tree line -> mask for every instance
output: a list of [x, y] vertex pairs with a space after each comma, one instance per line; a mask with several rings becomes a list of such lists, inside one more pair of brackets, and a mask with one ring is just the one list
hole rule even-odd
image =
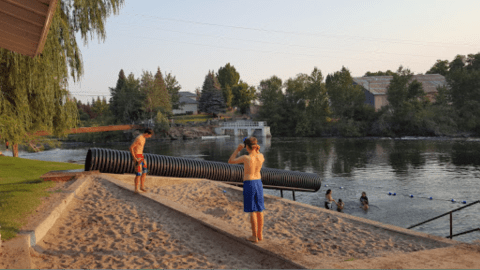
[[[148, 121], [154, 124], [156, 132], [166, 131], [169, 127], [168, 120], [172, 115], [172, 110], [180, 108], [181, 104], [179, 93], [181, 86], [174, 75], [170, 73], [162, 74], [159, 67], [155, 75], [145, 70], [140, 78], [136, 78], [132, 72], [127, 77], [123, 69], [119, 72], [116, 86], [110, 88], [111, 97], [108, 103], [104, 97], [101, 101], [100, 96], [84, 105], [81, 101], [73, 100], [77, 103], [78, 117], [82, 126], [142, 123]], [[239, 74], [234, 67], [228, 63], [216, 73], [209, 71], [205, 77], [199, 96], [198, 108], [200, 112], [216, 115], [230, 109], [234, 106], [238, 107], [241, 113], [246, 113], [255, 95], [256, 89], [241, 80]], [[92, 139], [98, 136], [92, 135]]]
[[349, 70], [344, 67], [339, 71], [327, 75], [324, 82], [322, 72], [316, 68], [309, 74], [300, 74], [284, 82], [276, 76], [260, 81], [258, 97], [261, 103], [258, 119], [267, 121], [274, 136], [345, 136], [349, 137], [370, 136], [448, 136], [466, 133], [480, 136], [480, 54], [458, 55], [450, 62], [446, 60], [438, 60], [425, 74], [440, 74], [445, 76], [447, 85], [439, 87], [434, 102], [428, 99], [421, 83], [411, 79], [414, 75], [411, 71], [400, 66], [396, 72], [389, 71], [367, 72], [364, 76], [393, 76], [387, 89], [387, 99], [389, 104], [376, 111], [371, 105], [365, 104], [365, 95], [361, 86], [354, 84]]

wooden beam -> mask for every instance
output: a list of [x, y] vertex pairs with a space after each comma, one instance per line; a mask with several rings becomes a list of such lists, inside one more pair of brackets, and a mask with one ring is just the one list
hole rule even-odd
[[51, 1], [52, 0], [34, 0], [32, 1], [37, 1], [45, 4], [50, 5]]
[[30, 48], [30, 47], [36, 50], [38, 43], [37, 44], [38, 41], [37, 40], [29, 39], [23, 37], [17, 36], [2, 29], [0, 29], [0, 35], [2, 39], [8, 41], [13, 42], [17, 44], [21, 44], [26, 48]]
[[44, 16], [46, 17], [48, 12], [48, 6], [42, 3], [36, 1], [28, 0], [2, 0], [19, 7], [30, 11], [39, 15]]
[[20, 53], [20, 54], [29, 56], [34, 57], [35, 51], [35, 49], [31, 49], [25, 48], [21, 45], [9, 43], [6, 40], [0, 39], [0, 47], [7, 49], [14, 52]]
[[39, 40], [41, 35], [42, 31], [43, 28], [24, 21], [14, 17], [6, 14], [2, 14], [2, 16], [0, 16], [0, 23], [6, 24], [4, 25], [6, 26], [0, 26], [0, 27], [4, 28], [2, 27], [8, 28], [6, 25], [8, 25], [12, 28], [18, 29], [20, 31], [24, 31], [33, 34], [37, 36], [37, 40]]
[[28, 32], [23, 31], [10, 27], [10, 25], [5, 25], [7, 24], [0, 23], [0, 31], [1, 31], [0, 35], [5, 38], [7, 38], [7, 36], [3, 36], [5, 33], [22, 40], [22, 42], [29, 43], [33, 43], [37, 45], [39, 41], [39, 36], [37, 35], [32, 34]]
[[44, 26], [41, 36], [40, 40], [39, 40], [37, 49], [35, 53], [35, 56], [39, 54], [43, 51], [45, 43], [47, 38], [51, 23], [53, 19], [53, 15], [55, 14], [57, 4], [57, 0], [52, 0], [49, 5], [48, 12]]
[[45, 17], [21, 8], [3, 0], [0, 0], [0, 13], [3, 13], [10, 15], [19, 19], [36, 25], [42, 27], [44, 26], [45, 18]]

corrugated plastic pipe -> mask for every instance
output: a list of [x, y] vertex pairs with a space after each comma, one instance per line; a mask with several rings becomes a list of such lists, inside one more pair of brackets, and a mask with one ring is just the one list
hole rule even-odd
[[[178, 177], [191, 178], [202, 178], [219, 181], [230, 182], [242, 182], [244, 171], [242, 165], [234, 165], [222, 162], [209, 161], [176, 157], [145, 153], [144, 155], [148, 166], [149, 175]], [[130, 173], [134, 173], [135, 167], [135, 163], [129, 151], [127, 151], [99, 148], [89, 148], [85, 162], [85, 171], [98, 170], [103, 173], [112, 173], [117, 174]], [[305, 189], [314, 192], [318, 191], [321, 186], [321, 179], [317, 174], [294, 171], [276, 169], [263, 167], [261, 170], [261, 177], [263, 185]]]

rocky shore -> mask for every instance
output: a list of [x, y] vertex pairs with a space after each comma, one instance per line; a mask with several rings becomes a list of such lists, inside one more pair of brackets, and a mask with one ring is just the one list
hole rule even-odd
[[166, 133], [166, 137], [170, 138], [172, 140], [184, 139], [185, 140], [201, 138], [203, 136], [211, 136], [216, 135], [215, 132], [215, 126], [211, 125], [207, 126], [179, 126], [171, 127], [169, 131]]

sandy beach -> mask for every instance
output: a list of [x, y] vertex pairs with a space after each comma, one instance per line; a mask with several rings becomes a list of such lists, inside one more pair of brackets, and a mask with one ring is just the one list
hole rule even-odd
[[147, 199], [120, 188], [100, 178], [68, 207], [65, 214], [56, 223], [38, 245], [32, 248], [31, 255], [34, 268], [157, 268], [285, 268], [292, 268], [289, 265], [245, 247], [220, 234], [213, 231]]
[[[259, 253], [148, 199], [123, 189], [99, 177], [88, 189], [86, 193], [78, 196], [41, 242], [31, 250], [32, 260], [35, 268], [293, 268], [281, 261]], [[393, 232], [351, 219], [345, 214], [306, 206], [266, 194], [264, 238], [258, 245], [310, 268], [480, 268], [480, 245], [463, 244], [452, 246], [443, 242]], [[247, 214], [243, 212], [241, 188], [224, 185], [213, 181], [194, 179], [177, 179], [161, 177], [146, 177], [149, 191], [167, 199], [204, 213], [222, 221], [248, 234], [251, 230]], [[110, 177], [133, 186], [133, 175], [121, 175], [105, 174], [104, 178]]]

